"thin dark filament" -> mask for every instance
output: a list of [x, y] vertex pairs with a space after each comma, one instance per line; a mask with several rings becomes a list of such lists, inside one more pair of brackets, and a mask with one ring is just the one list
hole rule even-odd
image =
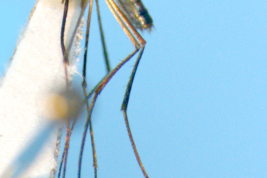
[[[61, 31], [61, 46], [63, 55], [63, 59], [65, 71], [65, 74], [67, 87], [68, 89], [68, 79], [67, 66], [69, 61], [68, 60], [68, 50], [69, 52], [72, 45], [68, 45], [67, 50], [65, 47], [64, 42], [64, 38], [65, 28], [67, 16], [69, 0], [65, 0], [65, 4], [64, 9], [63, 17]], [[88, 1], [83, 1], [81, 2], [85, 4], [82, 4], [82, 10], [77, 22], [76, 26], [75, 26], [73, 34], [71, 36], [69, 44], [72, 44], [74, 40], [77, 30], [81, 21], [81, 20], [86, 8], [86, 3], [87, 5]], [[64, 1], [64, 0], [62, 0], [62, 4]]]
[[[67, 66], [69, 63], [68, 59], [68, 55], [66, 51], [64, 40], [64, 36], [66, 24], [66, 22], [68, 11], [69, 0], [65, 0], [64, 10], [62, 22], [61, 31], [61, 40], [60, 38], [62, 52], [63, 54], [63, 60], [65, 72], [66, 83], [67, 89], [68, 87], [68, 79]], [[64, 2], [63, 0], [62, 3]]]
[[[68, 89], [68, 77], [67, 70], [68, 60], [66, 50], [64, 36], [66, 24], [67, 14], [68, 14], [69, 0], [65, 0], [64, 9], [64, 11], [62, 21], [61, 31], [60, 40], [63, 57], [63, 61], [65, 70], [66, 83]], [[66, 164], [66, 159], [63, 158], [65, 158], [67, 153], [69, 136], [69, 122], [68, 120], [67, 129], [66, 138], [64, 150], [61, 160], [61, 161], [58, 174], [58, 178], [60, 177], [62, 167], [63, 163], [63, 160], [65, 160], [64, 163], [65, 164]], [[64, 3], [64, 0], [62, 0], [62, 3]], [[65, 165], [64, 167], [65, 170]]]
[[70, 136], [71, 132], [70, 134], [70, 122], [68, 118], [67, 122], [66, 135], [67, 135], [66, 140], [65, 148], [64, 152], [66, 150], [64, 162], [63, 177], [64, 178], [65, 178], [66, 170], [67, 163], [68, 153], [69, 148]]
[[84, 81], [82, 82], [85, 82], [86, 76], [87, 59], [88, 46], [89, 42], [89, 40], [90, 27], [91, 21], [91, 16], [92, 12], [93, 0], [91, 0], [90, 3], [90, 4], [87, 20], [86, 36], [85, 45], [84, 55], [83, 70], [83, 79]]
[[[144, 50], [144, 47], [142, 47], [140, 52], [138, 56], [135, 64], [129, 81], [127, 86], [126, 91], [123, 102], [122, 107], [124, 118], [127, 130], [132, 146], [135, 155], [139, 165], [145, 177], [146, 178], [148, 178], [148, 174], [147, 174], [143, 165], [141, 161], [141, 159], [138, 153], [133, 137], [131, 132], [129, 123], [127, 115], [127, 108], [129, 100], [131, 90], [135, 75]], [[101, 94], [100, 93], [109, 81], [122, 66], [123, 65], [129, 60], [131, 59], [131, 57], [139, 50], [136, 50], [131, 54], [119, 64], [118, 65], [115, 69], [113, 69], [105, 79], [96, 87], [95, 92], [95, 97], [94, 95], [95, 100], [93, 100], [91, 106], [92, 104], [94, 105], [95, 104], [96, 96], [97, 95]], [[92, 107], [89, 109], [93, 109], [93, 105]], [[88, 118], [91, 119], [91, 116]], [[92, 113], [92, 111], [89, 112]], [[81, 153], [80, 156], [81, 158]]]
[[138, 153], [133, 137], [131, 131], [127, 115], [127, 111], [125, 110], [123, 110], [123, 113], [126, 126], [129, 138], [131, 142], [132, 147], [134, 151], [135, 156], [142, 171], [145, 177], [145, 178], [149, 178], [141, 161], [141, 159]]
[[65, 47], [64, 36], [66, 24], [66, 22], [68, 11], [69, 0], [65, 0], [64, 10], [62, 22], [61, 31], [61, 40], [60, 38], [62, 52], [64, 57], [64, 63], [68, 63], [67, 58], [65, 58], [66, 49]]
[[[117, 66], [117, 67], [112, 70], [105, 78], [97, 87], [95, 91], [95, 94], [91, 102], [88, 112], [88, 114], [86, 122], [84, 129], [84, 130], [81, 147], [80, 152], [79, 160], [78, 177], [79, 178], [81, 177], [81, 170], [83, 154], [84, 147], [86, 135], [87, 134], [88, 126], [91, 125], [91, 116], [93, 108], [95, 104], [97, 98], [100, 93], [105, 86], [108, 82], [122, 66], [128, 61], [132, 58], [132, 56], [138, 52], [138, 50], [136, 50], [132, 53], [120, 63]], [[96, 156], [95, 154], [94, 156]], [[96, 174], [95, 175], [96, 177]]]
[[69, 122], [69, 118], [67, 121], [66, 132], [65, 142], [64, 151], [62, 155], [62, 156], [61, 160], [58, 174], [58, 178], [60, 178], [62, 167], [64, 163], [63, 176], [64, 178], [65, 176], [65, 166], [67, 162], [66, 162], [67, 160], [66, 159], [68, 151], [69, 143], [70, 135], [69, 124], [70, 126]]
[[[112, 6], [114, 10], [120, 17], [125, 23], [128, 27], [127, 29], [132, 31], [132, 32], [135, 36], [138, 39], [139, 43], [132, 41], [130, 37], [130, 34], [126, 33], [126, 34], [128, 37], [132, 42], [136, 48], [140, 48], [140, 44], [144, 45], [146, 43], [145, 41], [135, 28], [132, 24], [128, 19], [124, 13], [122, 12], [114, 1], [115, 0], [108, 0], [109, 2]], [[125, 28], [127, 27], [122, 27]]]
[[[84, 58], [83, 69], [83, 81], [82, 85], [84, 93], [85, 98], [87, 93], [86, 90], [86, 85], [87, 87], [86, 79], [86, 75], [87, 57], [89, 41], [90, 26], [91, 20], [92, 10], [93, 4], [93, 0], [90, 0], [88, 16], [87, 21], [86, 39], [85, 46]], [[91, 122], [91, 120], [89, 120], [87, 126], [87, 127], [89, 126], [91, 138], [91, 143], [93, 155], [93, 160], [94, 172], [95, 178], [97, 178], [97, 159], [95, 146], [93, 130]], [[78, 177], [82, 176], [81, 175], [82, 160], [79, 159], [78, 173]], [[88, 114], [90, 113], [89, 104], [87, 99], [85, 99], [86, 106]], [[86, 131], [83, 142], [85, 142], [86, 135], [87, 131]], [[84, 146], [84, 143], [83, 144]]]
[[[82, 18], [85, 11], [86, 7], [87, 6], [83, 5], [82, 10], [79, 17], [76, 25], [72, 35], [71, 34], [70, 43], [68, 44], [72, 44], [76, 35], [77, 29], [79, 28], [79, 24], [80, 24]], [[68, 45], [67, 51], [70, 51], [71, 45]]]
[[[139, 44], [133, 35], [130, 31], [125, 24], [123, 20], [127, 19], [124, 14], [125, 19], [122, 20], [122, 16], [120, 16], [121, 12], [123, 14], [120, 10], [117, 6], [115, 2], [111, 0], [106, 0], [106, 2], [109, 8], [117, 21], [125, 33], [132, 43], [135, 48], [138, 49], [140, 48], [140, 42]], [[117, 9], [115, 9], [114, 5], [115, 7], [116, 5]], [[118, 12], [120, 11], [120, 13]]]
[[[63, 17], [61, 31], [61, 39], [60, 39], [63, 56], [63, 59], [65, 70], [66, 81], [68, 81], [67, 76], [67, 68], [68, 60], [67, 56], [68, 56], [66, 51], [69, 51], [71, 47], [71, 45], [69, 45], [67, 50], [66, 50], [64, 42], [64, 36], [66, 23], [67, 15], [68, 10], [69, 0], [65, 0], [65, 4], [64, 9]], [[78, 21], [75, 27], [74, 33], [72, 35], [70, 40], [70, 44], [74, 41], [75, 35], [80, 23], [82, 17], [86, 8], [86, 4], [83, 4], [82, 12], [81, 13], [78, 19]], [[67, 149], [65, 149], [63, 154], [62, 157], [60, 166], [59, 171], [58, 177], [60, 177], [60, 173], [62, 168], [63, 161], [67, 155]], [[72, 126], [71, 131], [71, 133], [74, 127], [74, 123], [75, 125], [76, 119]], [[65, 142], [65, 146], [69, 143], [67, 142]], [[64, 1], [64, 0], [62, 0], [62, 4]], [[67, 148], [69, 148], [68, 147], [64, 147]], [[68, 88], [68, 83], [67, 86]], [[86, 1], [85, 3], [87, 3]]]
[[[67, 158], [66, 158], [68, 155], [69, 144], [72, 132], [73, 132], [74, 127], [77, 120], [77, 115], [74, 119], [73, 124], [72, 122], [72, 126], [69, 132], [68, 130], [69, 130], [67, 125], [66, 131], [67, 129], [66, 133], [66, 137], [65, 141], [64, 152], [63, 152], [61, 160], [58, 174], [58, 178], [60, 178], [62, 168], [63, 164], [63, 160], [64, 162], [64, 169], [65, 167], [65, 163], [67, 162]], [[66, 170], [65, 168], [63, 171], [63, 174], [65, 174]], [[65, 177], [65, 175], [62, 176]]]
[[[94, 172], [95, 178], [97, 178], [97, 160], [96, 151], [94, 137], [92, 125], [91, 118], [88, 119], [87, 117], [88, 121], [88, 125], [86, 122], [85, 126], [86, 124], [88, 128], [89, 125], [91, 140], [91, 144], [93, 156], [93, 160]], [[88, 114], [89, 116], [90, 110], [89, 104], [87, 99], [85, 99], [85, 101], [87, 109]], [[81, 169], [82, 164], [82, 160], [80, 163], [79, 161], [79, 169]], [[85, 97], [87, 93], [85, 87], [84, 90], [84, 95]], [[86, 140], [86, 132], [85, 134], [84, 141]], [[79, 172], [81, 172], [80, 170]]]
[[[87, 101], [88, 116], [87, 116], [87, 120], [86, 119], [85, 130], [84, 130], [83, 139], [82, 139], [82, 145], [81, 145], [80, 156], [79, 156], [79, 171], [78, 171], [78, 176], [80, 178], [81, 174], [82, 155], [83, 155], [84, 145], [85, 144], [86, 133], [87, 133], [87, 130], [90, 125], [92, 145], [94, 145], [94, 139], [92, 134], [91, 114], [92, 115], [93, 107], [94, 107], [96, 100], [99, 94], [109, 81], [115, 74], [128, 61], [132, 58], [133, 55], [135, 55], [139, 51], [140, 43], [142, 44], [143, 47], [141, 49], [140, 53], [139, 54], [126, 89], [126, 92], [124, 97], [123, 103], [122, 103], [122, 110], [123, 110], [124, 120], [127, 128], [127, 130], [135, 155], [145, 177], [148, 178], [148, 176], [141, 162], [138, 152], [137, 151], [131, 132], [129, 124], [128, 117], [127, 117], [127, 107], [129, 102], [130, 91], [131, 92], [132, 84], [133, 84], [134, 77], [139, 63], [144, 50], [145, 41], [125, 16], [119, 9], [118, 10], [115, 2], [112, 0], [109, 1], [107, 0], [108, 5], [112, 5], [114, 7], [110, 8], [112, 10], [115, 11], [115, 13], [113, 13], [125, 32], [130, 39], [136, 48], [137, 49], [124, 59], [122, 62], [118, 64], [117, 67], [110, 72], [88, 95], [86, 96], [87, 100], [92, 94], [94, 92], [95, 94], [92, 100], [89, 108], [88, 101]], [[105, 47], [105, 40], [102, 39], [103, 29], [102, 29], [101, 18], [99, 18], [100, 19], [99, 27], [101, 32], [102, 47], [103, 47], [103, 51], [105, 57], [106, 49], [104, 49]], [[62, 36], [61, 44], [63, 40], [63, 46], [62, 51], [64, 56], [64, 62], [65, 60], [67, 61], [67, 57], [65, 57], [65, 56], [67, 56], [65, 51], [65, 46], [64, 46], [64, 32], [60, 35]], [[64, 31], [65, 29], [64, 15], [66, 16], [65, 19], [66, 19], [67, 16], [67, 11], [65, 12], [65, 9], [64, 8], [63, 23], [62, 23], [62, 31]], [[86, 61], [84, 65], [85, 65], [85, 68], [83, 72], [83, 75], [84, 75], [84, 81], [86, 77]], [[133, 37], [129, 30], [130, 29], [138, 39], [139, 43], [138, 42], [136, 42], [135, 37]], [[89, 39], [89, 34], [85, 42], [87, 43], [86, 45], [88, 49], [88, 39]], [[96, 168], [98, 167], [95, 165], [95, 162], [94, 162], [94, 166], [95, 166], [95, 177], [98, 175], [96, 174]], [[92, 146], [93, 147], [93, 153], [95, 158], [97, 156], [95, 155], [94, 146]], [[108, 64], [106, 63], [107, 71], [108, 71], [109, 62]], [[129, 29], [124, 24], [123, 21], [126, 22], [127, 26], [130, 28]], [[67, 3], [68, 4], [68, 0], [65, 1], [65, 8]], [[85, 82], [83, 86], [85, 87], [86, 86], [86, 83]], [[86, 91], [84, 87], [84, 93], [86, 93]], [[118, 17], [117, 13], [119, 14], [120, 17]], [[72, 36], [72, 40], [73, 40], [74, 36]], [[97, 4], [98, 4], [98, 1], [96, 0]], [[99, 7], [98, 7], [98, 12], [99, 12]], [[99, 13], [99, 17], [100, 17], [100, 13]], [[81, 17], [79, 18], [79, 22]], [[63, 27], [63, 23], [64, 23], [64, 27]], [[86, 53], [87, 53], [87, 49], [86, 49]], [[87, 60], [87, 56], [85, 58]], [[121, 20], [122, 17], [123, 21]], [[90, 26], [90, 23], [89, 23], [89, 26]], [[77, 27], [76, 27], [76, 30], [77, 30]]]
[[107, 74], [109, 73], [111, 69], [109, 59], [106, 45], [105, 40], [104, 32], [103, 30], [101, 18], [99, 5], [98, 0], [94, 0], [96, 1], [97, 13], [99, 28], [101, 39], [102, 46], [104, 58], [105, 60]]
[[110, 80], [122, 66], [132, 58], [139, 50], [137, 50], [139, 49], [135, 50], [129, 55], [121, 62], [108, 74], [104, 80], [100, 83], [98, 87], [97, 87], [95, 92], [98, 94], [99, 94]]
[[[66, 22], [68, 10], [69, 0], [65, 0], [65, 3], [63, 17], [61, 31], [61, 45], [63, 56], [63, 60], [64, 64], [65, 72], [67, 86], [68, 88], [67, 70], [67, 66], [69, 62], [68, 59], [68, 57], [67, 51], [71, 50], [70, 49], [71, 45], [68, 46], [68, 50], [66, 51], [66, 48], [64, 42], [64, 37]], [[62, 168], [63, 162], [64, 159], [64, 173], [63, 177], [65, 177], [66, 167], [67, 159], [69, 144], [70, 137], [72, 132], [77, 118], [76, 118], [72, 126], [71, 131], [69, 131], [69, 126], [68, 124], [66, 140], [65, 145], [64, 152], [62, 156], [61, 162], [59, 170], [58, 177], [60, 177], [60, 173]], [[85, 57], [84, 71], [86, 71], [87, 52], [88, 46], [89, 33], [90, 25], [91, 13], [89, 13], [88, 18], [89, 19], [87, 22], [87, 30], [85, 50], [86, 50], [84, 59]], [[83, 4], [82, 7], [82, 11], [79, 17], [78, 22], [75, 27], [75, 29], [73, 34], [71, 37], [70, 44], [73, 42], [75, 35], [82, 17], [82, 16], [84, 13], [86, 6], [86, 4]], [[94, 142], [93, 138], [93, 134], [91, 125], [90, 123], [91, 137], [93, 141]], [[95, 169], [95, 178], [97, 174], [96, 173], [96, 159], [94, 161]], [[86, 77], [86, 72], [83, 72], [84, 76], [84, 80]], [[93, 0], [91, 0], [90, 8], [92, 5]], [[96, 152], [95, 151], [94, 146], [93, 147], [94, 153]], [[95, 156], [93, 157], [96, 158], [96, 154], [93, 155]], [[64, 3], [64, 0], [62, 0], [62, 3]], [[82, 2], [86, 3], [88, 2], [84, 1]], [[94, 143], [91, 144], [95, 145], [94, 144]], [[91, 10], [92, 12], [92, 7]], [[86, 82], [85, 85], [86, 87]]]
[[[148, 176], [142, 163], [139, 155], [135, 145], [133, 137], [131, 133], [131, 132], [127, 115], [127, 108], [129, 100], [131, 90], [135, 75], [137, 69], [143, 53], [145, 44], [146, 44], [145, 40], [142, 37], [123, 13], [118, 7], [114, 1], [115, 0], [106, 0], [107, 3], [111, 11], [116, 19], [119, 23], [126, 34], [133, 44], [137, 50], [141, 47], [141, 50], [138, 56], [134, 67], [128, 83], [127, 86], [124, 98], [122, 105], [122, 109], [124, 114], [124, 119], [126, 124], [127, 130], [136, 158], [141, 169], [145, 177], [148, 178]], [[136, 39], [132, 36], [132, 32], [134, 34], [137, 39], [138, 39], [139, 43], [134, 40]], [[128, 28], [126, 26], [127, 24]]]
[[86, 136], [89, 124], [90, 126], [91, 124], [91, 116], [92, 110], [94, 106], [94, 104], [97, 98], [97, 94], [96, 96], [95, 94], [92, 100], [91, 104], [88, 111], [88, 114], [86, 122], [84, 129], [84, 130], [81, 146], [79, 159], [78, 176], [78, 178], [82, 177], [81, 176], [81, 171], [82, 163], [83, 153], [85, 141]]
[[[58, 174], [58, 178], [60, 178], [62, 168], [63, 164], [63, 161], [66, 153], [65, 146], [64, 148], [64, 152], [63, 152], [61, 160], [59, 169]], [[66, 141], [65, 144], [66, 146]]]
[[91, 91], [87, 94], [85, 99], [89, 100], [87, 99], [91, 98], [92, 94], [94, 93], [96, 89], [103, 81], [104, 80], [106, 79], [107, 75], [101, 79], [97, 84], [98, 85], [94, 85], [96, 86], [92, 89], [91, 90]]
[[127, 86], [123, 101], [121, 109], [124, 111], [128, 110], [127, 109], [128, 104], [131, 91], [133, 82], [134, 82], [134, 78], [138, 67], [140, 61], [143, 53], [144, 51], [144, 47], [142, 47], [138, 56], [135, 64], [133, 69], [129, 80]]
[[132, 147], [136, 158], [141, 169], [145, 177], [148, 178], [148, 174], [147, 174], [143, 165], [141, 161], [141, 159], [138, 153], [133, 137], [131, 132], [130, 125], [128, 119], [127, 112], [127, 108], [131, 91], [132, 87], [132, 86], [137, 69], [143, 53], [144, 49], [144, 47], [142, 47], [140, 52], [138, 56], [132, 72], [128, 83], [127, 86], [126, 91], [124, 97], [124, 98], [121, 109], [122, 109], [126, 126], [129, 138], [131, 142]]

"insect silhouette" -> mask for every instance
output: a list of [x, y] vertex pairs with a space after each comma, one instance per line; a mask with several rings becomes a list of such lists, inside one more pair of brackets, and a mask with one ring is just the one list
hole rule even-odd
[[[146, 42], [137, 30], [146, 31], [150, 32], [153, 26], [153, 21], [147, 10], [141, 1], [142, 0], [117, 0], [116, 2], [113, 0], [106, 0], [106, 3], [117, 21], [133, 45], [135, 50], [131, 53], [113, 69], [111, 70], [103, 31], [98, 0], [95, 0], [97, 9], [98, 23], [100, 32], [103, 51], [107, 74], [89, 93], [87, 93], [86, 86], [86, 69], [87, 57], [89, 38], [90, 26], [93, 3], [94, 0], [82, 0], [81, 4], [82, 10], [78, 22], [80, 21], [88, 4], [89, 4], [89, 10], [87, 20], [87, 25], [84, 55], [83, 72], [83, 81], [82, 83], [88, 115], [86, 121], [81, 146], [79, 160], [78, 177], [81, 177], [82, 162], [84, 146], [88, 128], [89, 128], [91, 137], [91, 144], [93, 152], [93, 162], [95, 178], [97, 177], [97, 159], [92, 125], [91, 120], [91, 115], [97, 98], [103, 89], [120, 68], [134, 56], [137, 55], [137, 58], [127, 85], [126, 90], [122, 104], [121, 109], [122, 110], [128, 134], [135, 156], [145, 178], [149, 177], [142, 163], [135, 144], [130, 128], [128, 120], [127, 109], [128, 104], [134, 78], [145, 47]], [[66, 80], [67, 82], [67, 77], [68, 53], [68, 49], [66, 49], [64, 42], [64, 38], [65, 26], [68, 12], [69, 0], [62, 0], [62, 5], [64, 2], [64, 10], [61, 33], [61, 45], [63, 56], [63, 61], [65, 68]], [[71, 128], [69, 121], [67, 124], [67, 129], [65, 145], [58, 173], [58, 178], [60, 178], [62, 171], [65, 178], [69, 142], [76, 119], [74, 119]], [[90, 105], [87, 100], [92, 97]], [[74, 34], [72, 35], [72, 42], [74, 38]], [[77, 23], [76, 30], [78, 27]]]

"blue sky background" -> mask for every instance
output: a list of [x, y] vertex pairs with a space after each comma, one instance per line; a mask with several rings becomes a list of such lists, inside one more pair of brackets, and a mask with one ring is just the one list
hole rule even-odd
[[[241, 0], [210, 1], [182, 0], [163, 1], [143, 0], [153, 18], [155, 27], [149, 35], [146, 31], [142, 34], [147, 41], [147, 45], [135, 79], [128, 110], [131, 127], [141, 158], [148, 173], [151, 178], [175, 177], [188, 178], [259, 177], [267, 177], [267, 78], [267, 2], [262, 0], [255, 1]], [[93, 120], [100, 178], [107, 177], [115, 178], [122, 177], [132, 178], [143, 177], [133, 153], [128, 137], [120, 108], [126, 86], [134, 61], [134, 59], [119, 71], [99, 96], [93, 116]], [[26, 1], [11, 0], [0, 2], [0, 25], [1, 53], [0, 67], [2, 73], [14, 50], [17, 39], [36, 1], [30, 0]], [[113, 67], [134, 49], [107, 7], [104, 1], [100, 2], [103, 23], [110, 59]], [[90, 38], [88, 80], [89, 86], [93, 86], [105, 73], [104, 65], [102, 58], [100, 40], [96, 18], [96, 13], [94, 10]], [[81, 120], [72, 138], [70, 155], [68, 165], [68, 177], [76, 177], [78, 157], [83, 125]], [[86, 143], [83, 166], [83, 177], [93, 177], [92, 159], [89, 138]], [[82, 79], [76, 77], [77, 83]]]

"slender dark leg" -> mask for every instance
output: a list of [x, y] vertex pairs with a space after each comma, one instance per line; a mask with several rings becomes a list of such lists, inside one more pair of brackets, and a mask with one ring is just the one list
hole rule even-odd
[[101, 41], [102, 45], [103, 53], [105, 61], [107, 74], [109, 73], [111, 69], [109, 60], [108, 55], [108, 54], [105, 41], [104, 33], [103, 29], [102, 24], [100, 13], [99, 3], [98, 0], [94, 0], [96, 1], [97, 13], [99, 28], [100, 33], [101, 37]]
[[[148, 176], [142, 164], [134, 142], [130, 129], [127, 114], [127, 108], [129, 100], [130, 93], [132, 86], [135, 74], [143, 52], [144, 50], [145, 41], [121, 11], [113, 0], [106, 0], [107, 4], [114, 15], [116, 19], [122, 27], [124, 31], [129, 38], [135, 47], [137, 49], [126, 58], [101, 81], [99, 85], [93, 89], [95, 93], [89, 108], [88, 102], [87, 105], [88, 111], [88, 115], [83, 136], [83, 139], [81, 147], [79, 162], [79, 170], [78, 177], [80, 177], [81, 165], [84, 146], [87, 130], [89, 125], [90, 125], [92, 145], [94, 145], [93, 137], [91, 127], [91, 116], [94, 105], [98, 96], [101, 92], [108, 82], [115, 74], [127, 61], [131, 59], [132, 56], [138, 52], [141, 46], [141, 50], [139, 54], [133, 70], [129, 81], [127, 87], [122, 106], [122, 108], [127, 129], [134, 152], [138, 162], [145, 177], [148, 178]], [[105, 42], [102, 37], [103, 35], [100, 14], [99, 17], [100, 21], [99, 26], [101, 35], [101, 39], [103, 48], [104, 57], [106, 53]], [[108, 64], [105, 57], [107, 70], [108, 71], [109, 62]], [[83, 82], [83, 86], [85, 87], [87, 83]], [[64, 53], [64, 62], [65, 60], [66, 53], [62, 52]], [[94, 149], [93, 150], [94, 157], [96, 157]], [[84, 71], [84, 78], [85, 80], [86, 74]], [[94, 161], [95, 171], [96, 169], [96, 165]], [[135, 38], [135, 36], [139, 41], [138, 43]], [[85, 97], [88, 98], [92, 94], [88, 94], [90, 95]], [[86, 91], [84, 87], [84, 94]], [[96, 170], [95, 172], [95, 178], [96, 176]], [[96, 1], [98, 5], [98, 1], [96, 0]], [[129, 31], [129, 28], [132, 32]], [[125, 26], [124, 22], [126, 23]], [[136, 36], [131, 35], [133, 34]], [[99, 14], [99, 8], [98, 11]], [[83, 70], [86, 71], [86, 69]], [[65, 15], [65, 10], [64, 13]], [[64, 43], [64, 38], [63, 41]], [[86, 66], [86, 61], [85, 64]]]
[[[58, 178], [60, 178], [62, 167], [62, 166], [66, 167], [64, 166], [66, 163], [66, 159], [65, 159], [67, 156], [69, 144], [70, 133], [69, 130], [69, 121], [68, 121], [66, 129], [66, 134], [65, 141], [64, 152], [63, 152], [59, 168], [58, 174]], [[63, 170], [63, 176], [63, 178], [65, 173], [64, 172], [66, 170]]]
[[[95, 104], [97, 98], [100, 93], [105, 86], [109, 81], [115, 74], [125, 63], [131, 59], [133, 55], [134, 55], [139, 51], [137, 50], [136, 50], [132, 53], [120, 63], [118, 64], [116, 68], [115, 68], [104, 78], [100, 84], [96, 87], [94, 96], [91, 102], [88, 112], [88, 114], [86, 122], [84, 129], [84, 130], [81, 147], [79, 159], [79, 165], [78, 178], [82, 177], [81, 176], [81, 167], [83, 155], [83, 153], [85, 141], [86, 136], [88, 128], [91, 124], [91, 116], [93, 108]], [[96, 157], [96, 155], [93, 156]], [[94, 143], [93, 141], [92, 144]], [[96, 177], [96, 174], [95, 175]]]
[[[82, 139], [80, 153], [79, 157], [78, 178], [82, 177], [81, 176], [81, 172], [82, 162], [84, 146], [87, 132], [89, 126], [90, 126], [92, 143], [92, 147], [95, 148], [94, 142], [94, 138], [92, 132], [93, 134], [92, 130], [91, 125], [92, 127], [91, 120], [91, 115], [94, 105], [95, 102], [97, 98], [97, 95], [94, 95], [94, 96], [91, 103], [90, 108], [87, 101], [88, 114], [85, 126], [84, 127], [83, 137]], [[95, 165], [96, 164], [98, 163], [94, 162], [95, 177], [96, 178], [97, 176], [97, 165]], [[95, 153], [96, 153], [94, 149], [93, 151], [93, 157], [96, 158], [96, 154], [94, 154]], [[96, 161], [96, 159], [93, 160]]]
[[[61, 31], [60, 40], [61, 48], [63, 56], [63, 61], [65, 70], [66, 84], [68, 88], [67, 68], [68, 61], [67, 57], [65, 44], [64, 40], [64, 36], [66, 24], [66, 21], [68, 12], [69, 0], [62, 0], [62, 4], [63, 3], [65, 2], [64, 7], [64, 11], [62, 21]], [[66, 164], [66, 159], [65, 159], [67, 152], [68, 148], [69, 134], [69, 120], [67, 126], [66, 139], [64, 149], [64, 151], [62, 155], [61, 161], [58, 174], [58, 178], [60, 177], [62, 167], [63, 163], [63, 159], [65, 164]]]
[[64, 57], [63, 61], [65, 62], [63, 63], [68, 63], [68, 59], [66, 57], [66, 49], [64, 40], [64, 36], [66, 24], [66, 21], [68, 12], [69, 0], [65, 0], [64, 10], [62, 22], [61, 31], [61, 40], [60, 38], [62, 52]]
[[142, 171], [145, 177], [148, 178], [148, 176], [142, 163], [136, 147], [131, 131], [128, 119], [127, 112], [127, 108], [131, 91], [132, 86], [137, 69], [143, 53], [144, 49], [144, 47], [142, 47], [138, 57], [135, 64], [129, 80], [124, 97], [124, 98], [121, 109], [122, 109], [126, 126], [130, 141], [131, 141], [132, 147], [134, 151], [135, 156]]
[[65, 141], [64, 152], [63, 152], [59, 168], [58, 174], [58, 178], [60, 178], [62, 167], [63, 166], [64, 166], [63, 171], [63, 178], [64, 178], [66, 173], [66, 169], [67, 161], [68, 153], [70, 138], [76, 122], [77, 120], [77, 116], [76, 116], [73, 121], [72, 126], [73, 127], [69, 128], [69, 121], [68, 119], [66, 130], [66, 136]]
[[64, 152], [65, 152], [64, 161], [63, 176], [63, 178], [65, 178], [66, 171], [67, 161], [68, 155], [69, 145], [71, 132], [70, 131], [70, 123], [69, 118], [67, 122], [66, 134], [66, 138]]
[[[63, 56], [63, 60], [64, 64], [66, 81], [67, 86], [68, 88], [68, 84], [67, 65], [69, 64], [68, 57], [68, 51], [70, 50], [70, 46], [68, 46], [67, 50], [64, 41], [64, 37], [66, 22], [68, 12], [69, 0], [62, 0], [62, 4], [63, 3], [65, 2], [64, 9], [62, 24], [61, 31], [61, 39], [60, 39]], [[65, 177], [66, 167], [68, 152], [70, 137], [75, 124], [77, 118], [75, 118], [71, 130], [69, 130], [69, 122], [67, 125], [67, 129], [65, 145], [64, 150], [62, 157], [58, 174], [58, 177], [60, 177], [61, 170], [64, 163], [63, 177]], [[87, 54], [88, 44], [89, 34], [90, 24], [92, 9], [93, 0], [90, 0], [90, 9], [88, 15], [87, 27], [86, 38], [85, 51], [84, 60], [85, 58], [83, 74], [85, 80], [86, 76], [86, 68]], [[86, 8], [88, 1], [84, 0], [83, 0], [81, 5], [82, 7], [82, 11], [80, 15], [73, 34], [71, 37], [71, 41], [70, 45], [73, 41], [80, 22]], [[96, 165], [96, 156], [94, 156], [94, 165]], [[86, 87], [86, 82], [84, 79], [83, 86]], [[95, 152], [94, 144], [91, 145], [93, 145], [94, 155], [96, 155]], [[93, 133], [92, 130], [91, 123], [90, 126], [91, 133]], [[93, 139], [93, 134], [91, 134], [91, 138]], [[95, 175], [96, 173], [96, 168], [95, 170]], [[87, 103], [88, 105], [88, 100]]]
[[[144, 175], [144, 177], [148, 178], [148, 176], [142, 163], [135, 144], [130, 128], [127, 113], [127, 108], [129, 100], [131, 90], [136, 71], [137, 71], [138, 65], [141, 59], [144, 50], [145, 44], [146, 42], [138, 32], [127, 18], [118, 7], [114, 0], [106, 0], [107, 4], [109, 7], [114, 16], [128, 37], [136, 48], [137, 49], [139, 49], [141, 45], [141, 50], [138, 56], [131, 75], [128, 83], [127, 86], [122, 105], [122, 109], [126, 126], [127, 130], [132, 146], [135, 155], [139, 165]], [[138, 43], [135, 39], [132, 34], [133, 33], [134, 34], [138, 41]]]
[[[64, 41], [64, 36], [66, 24], [66, 21], [68, 12], [69, 0], [65, 0], [64, 11], [63, 16], [61, 30], [61, 38], [60, 36], [61, 47], [63, 55], [63, 60], [65, 72], [66, 85], [68, 88], [68, 81], [67, 66], [69, 63], [68, 59], [68, 55], [66, 49]], [[63, 4], [64, 0], [62, 0], [62, 2]]]
[[84, 56], [83, 60], [84, 58], [83, 67], [83, 86], [86, 87], [85, 82], [86, 84], [86, 75], [87, 59], [88, 50], [89, 38], [90, 28], [91, 20], [92, 8], [93, 4], [93, 0], [90, 0], [89, 9], [87, 20], [86, 36], [85, 43], [84, 52]]
[[[87, 57], [89, 40], [89, 36], [91, 19], [92, 10], [93, 4], [93, 0], [90, 0], [88, 16], [87, 21], [86, 39], [85, 46], [84, 56], [83, 71], [83, 81], [82, 85], [85, 98], [87, 93], [86, 88], [87, 85], [86, 80], [86, 75]], [[93, 155], [93, 162], [95, 178], [97, 178], [97, 159], [95, 146], [93, 130], [91, 122], [91, 118], [89, 121], [87, 118], [88, 123], [86, 123], [86, 130], [84, 133], [84, 138], [82, 141], [82, 145], [84, 145], [87, 131], [87, 130], [89, 126], [91, 138], [91, 143]], [[82, 176], [81, 175], [82, 159], [82, 158], [80, 155], [79, 160], [78, 173], [78, 177]], [[86, 99], [85, 101], [87, 109], [87, 110], [89, 116], [90, 110], [88, 100]]]

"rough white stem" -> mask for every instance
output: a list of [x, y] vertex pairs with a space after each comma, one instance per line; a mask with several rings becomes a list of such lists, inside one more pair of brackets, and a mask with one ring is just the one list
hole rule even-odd
[[[32, 139], [40, 129], [45, 121], [40, 111], [42, 106], [42, 100], [45, 95], [53, 89], [66, 87], [65, 75], [63, 64], [63, 58], [60, 43], [60, 35], [63, 13], [64, 4], [61, 3], [61, 0], [38, 0], [32, 12], [28, 23], [20, 38], [8, 69], [1, 82], [0, 95], [0, 177], [9, 166], [13, 169], [16, 165], [11, 165], [22, 150], [30, 143]], [[57, 160], [56, 161], [55, 152], [57, 137], [56, 130], [51, 137], [35, 160], [35, 161], [20, 177], [49, 177], [51, 170], [55, 169]], [[66, 44], [68, 44], [75, 27], [78, 18], [81, 12], [81, 0], [71, 0], [70, 3], [66, 31]], [[78, 33], [70, 52], [69, 57], [71, 61], [68, 71], [70, 76], [76, 72], [75, 62], [80, 49], [78, 44], [81, 37], [79, 28]]]

